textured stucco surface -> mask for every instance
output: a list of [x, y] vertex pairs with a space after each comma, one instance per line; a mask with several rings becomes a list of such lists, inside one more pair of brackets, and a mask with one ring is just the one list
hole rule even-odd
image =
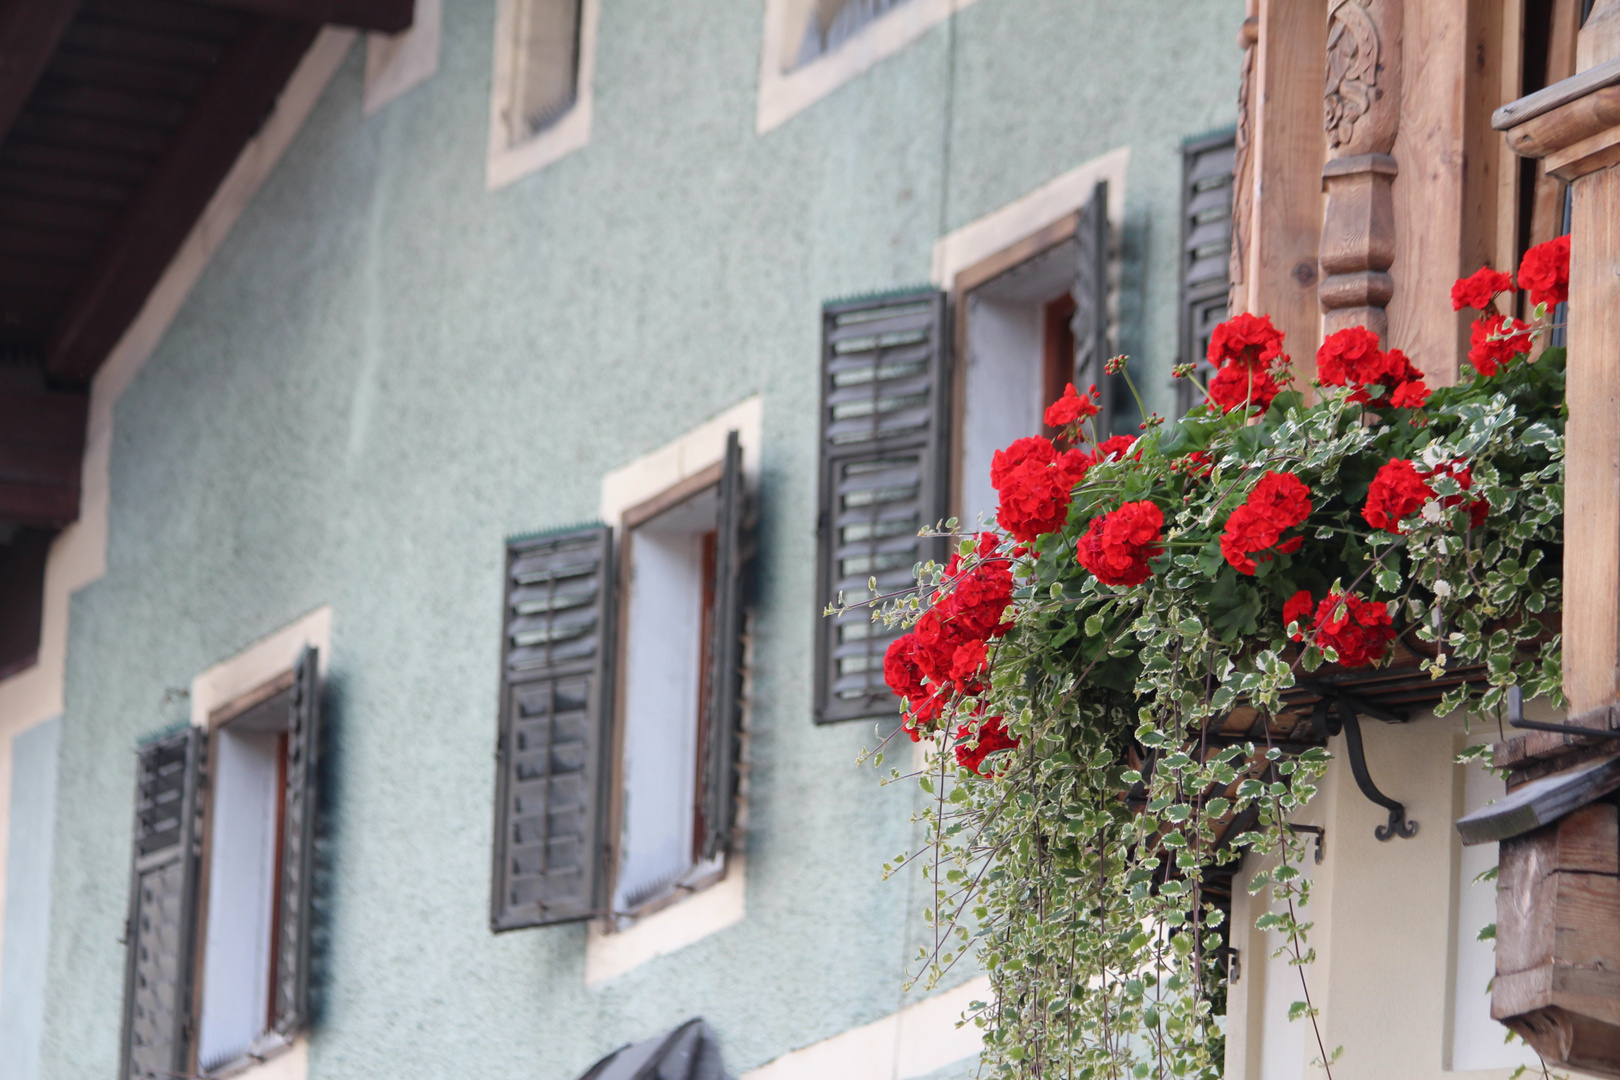
[[[1173, 349], [1180, 140], [1234, 120], [1240, 0], [985, 0], [762, 138], [753, 131], [763, 0], [603, 0], [591, 145], [540, 173], [491, 194], [483, 188], [494, 0], [447, 0], [438, 75], [366, 121], [360, 115], [363, 56], [356, 50], [115, 411], [107, 575], [74, 598], [62, 748], [43, 1076], [106, 1077], [116, 1068], [134, 739], [186, 716], [171, 688], [322, 603], [335, 610], [328, 713], [333, 733], [321, 1010], [310, 1054], [312, 1077], [572, 1077], [603, 1052], [701, 1013], [720, 1033], [733, 1072], [894, 1011], [922, 897], [877, 870], [908, 843], [911, 798], [852, 765], [869, 727], [816, 728], [808, 721], [818, 310], [824, 298], [925, 281], [934, 240], [1105, 150], [1130, 145], [1123, 345], [1144, 358], [1159, 408]], [[583, 986], [584, 928], [575, 926], [491, 936], [486, 926], [502, 537], [593, 517], [601, 475], [755, 392], [764, 395], [765, 430], [746, 920], [589, 991]]]
[[11, 740], [12, 784], [8, 822], [7, 873], [3, 956], [0, 960], [0, 1080], [41, 1080], [40, 1053], [44, 1022], [44, 994], [47, 972], [51, 872], [61, 727], [60, 718], [52, 718], [17, 734]]

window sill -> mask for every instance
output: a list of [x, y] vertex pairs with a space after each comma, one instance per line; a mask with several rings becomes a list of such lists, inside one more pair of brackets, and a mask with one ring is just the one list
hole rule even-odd
[[279, 1035], [272, 1034], [263, 1037], [264, 1041], [247, 1055], [232, 1063], [202, 1074], [212, 1080], [222, 1080], [227, 1077], [237, 1080], [306, 1080], [308, 1073], [308, 1039], [301, 1035], [296, 1036], [290, 1041]]
[[673, 897], [621, 930], [609, 930], [605, 924], [593, 923], [587, 932], [585, 986], [595, 987], [663, 955], [668, 955], [742, 921], [745, 915], [746, 859], [740, 855], [728, 857], [722, 877], [712, 885], [682, 897]]

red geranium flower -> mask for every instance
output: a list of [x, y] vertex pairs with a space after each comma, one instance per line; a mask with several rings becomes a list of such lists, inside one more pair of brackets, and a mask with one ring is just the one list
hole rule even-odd
[[1467, 277], [1458, 279], [1450, 292], [1454, 311], [1469, 307], [1484, 311], [1490, 308], [1497, 294], [1513, 290], [1514, 286], [1511, 276], [1483, 265], [1478, 271]]
[[1213, 367], [1222, 368], [1231, 362], [1264, 368], [1282, 356], [1281, 347], [1284, 336], [1272, 323], [1270, 317], [1241, 313], [1214, 327], [1206, 356]]
[[1000, 495], [996, 521], [1017, 540], [1028, 543], [1047, 533], [1058, 531], [1066, 521], [1073, 488], [1083, 477], [1093, 463], [1093, 458], [1076, 449], [1059, 453], [1048, 439], [1037, 437], [1016, 440], [1009, 448], [993, 454], [990, 480]]
[[1471, 329], [1471, 344], [1468, 360], [1482, 376], [1490, 377], [1520, 354], [1527, 353], [1531, 346], [1530, 325], [1519, 320], [1501, 315], [1490, 315], [1474, 322]]
[[1433, 493], [1409, 459], [1393, 459], [1379, 469], [1369, 489], [1368, 498], [1362, 512], [1363, 518], [1376, 528], [1400, 534], [1399, 522], [1420, 510], [1424, 503], [1433, 498]]
[[1285, 602], [1282, 615], [1285, 628], [1289, 625], [1298, 623], [1302, 630], [1291, 635], [1292, 640], [1298, 642], [1303, 641], [1306, 625], [1315, 605], [1315, 601], [1308, 590], [1299, 590]]
[[1383, 657], [1395, 633], [1386, 605], [1379, 602], [1365, 600], [1353, 594], [1342, 594], [1335, 590], [1330, 592], [1317, 608], [1314, 642], [1320, 648], [1333, 648], [1337, 654], [1337, 662], [1344, 667], [1362, 667], [1370, 665]]
[[[1486, 499], [1469, 500], [1465, 493], [1441, 498], [1443, 507], [1450, 508], [1466, 503], [1469, 514], [1471, 528], [1478, 528], [1483, 525], [1488, 515], [1490, 506]], [[1451, 476], [1456, 480], [1464, 493], [1470, 491], [1472, 481], [1471, 470], [1464, 461], [1458, 460], [1453, 462], [1443, 463], [1427, 474], [1428, 479], [1440, 476]]]
[[1330, 386], [1360, 385], [1377, 380], [1367, 377], [1382, 369], [1382, 354], [1377, 336], [1363, 327], [1350, 327], [1332, 333], [1325, 338], [1317, 353], [1317, 375], [1322, 384]]
[[[1005, 750], [1018, 748], [1020, 743], [1005, 732], [1002, 717], [998, 715], [982, 719], [975, 734], [972, 724], [961, 725], [956, 732], [955, 756], [959, 765], [981, 776], [992, 775], [983, 770], [983, 762], [988, 755]], [[968, 742], [976, 742], [975, 746], [969, 746]]]
[[1098, 516], [1091, 521], [1088, 531], [1077, 543], [1077, 560], [1104, 584], [1130, 586], [1140, 584], [1150, 576], [1148, 562], [1162, 553], [1163, 512], [1153, 502], [1144, 500], [1125, 504], [1111, 513]]
[[1208, 384], [1209, 397], [1224, 413], [1250, 406], [1257, 406], [1262, 409], [1268, 408], [1282, 388], [1262, 365], [1234, 362], [1216, 372]]
[[1138, 437], [1126, 435], [1115, 435], [1097, 445], [1095, 461], [1099, 463], [1105, 461], [1122, 460], [1136, 441]]
[[1053, 428], [1062, 428], [1085, 419], [1098, 415], [1099, 409], [1095, 403], [1091, 394], [1081, 395], [1077, 393], [1073, 383], [1068, 383], [1062, 396], [1045, 410], [1044, 419], [1045, 424]]
[[1279, 546], [1282, 532], [1306, 520], [1311, 512], [1310, 489], [1293, 474], [1268, 471], [1252, 491], [1247, 501], [1228, 517], [1220, 542], [1221, 551], [1227, 562], [1241, 573], [1252, 575], [1257, 571], [1257, 562], [1250, 554], [1274, 548], [1280, 553], [1291, 553], [1301, 545], [1302, 537], [1294, 537]]
[[1570, 252], [1570, 236], [1566, 235], [1530, 248], [1526, 253], [1519, 268], [1519, 283], [1528, 291], [1532, 305], [1544, 303], [1551, 307], [1568, 299]]

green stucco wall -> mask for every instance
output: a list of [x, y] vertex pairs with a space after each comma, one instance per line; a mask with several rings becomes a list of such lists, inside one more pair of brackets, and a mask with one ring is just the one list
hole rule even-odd
[[[1150, 364], [1157, 407], [1169, 408], [1181, 139], [1234, 121], [1242, 0], [984, 0], [762, 138], [753, 132], [764, 0], [602, 0], [593, 129], [587, 148], [496, 193], [483, 186], [495, 0], [446, 0], [441, 68], [429, 82], [367, 120], [360, 116], [363, 52], [355, 51], [116, 409], [107, 574], [73, 599], [42, 1076], [112, 1077], [117, 1063], [134, 740], [185, 716], [187, 703], [165, 692], [322, 603], [335, 609], [328, 716], [333, 732], [330, 904], [312, 1077], [569, 1079], [604, 1051], [701, 1013], [719, 1030], [734, 1073], [895, 1010], [903, 967], [916, 950], [904, 917], [924, 902], [878, 869], [909, 842], [911, 797], [852, 765], [870, 727], [814, 728], [809, 720], [819, 303], [830, 297], [926, 281], [934, 240], [1104, 151], [1130, 145], [1122, 344]], [[502, 537], [595, 516], [601, 475], [754, 393], [763, 394], [765, 423], [746, 920], [590, 991], [583, 987], [583, 926], [490, 935], [487, 914]]]

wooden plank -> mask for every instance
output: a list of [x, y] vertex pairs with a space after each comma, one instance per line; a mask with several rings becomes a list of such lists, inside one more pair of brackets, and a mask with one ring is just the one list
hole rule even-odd
[[1286, 336], [1286, 343], [1302, 385], [1314, 377], [1314, 355], [1320, 340], [1321, 321], [1317, 293], [1323, 208], [1321, 173], [1326, 149], [1321, 88], [1326, 59], [1327, 0], [1260, 0], [1260, 35], [1255, 58], [1255, 89], [1252, 96], [1254, 176], [1243, 311], [1269, 315]]
[[1609, 168], [1574, 181], [1569, 336], [1570, 355], [1582, 359], [1568, 368], [1566, 394], [1568, 404], [1566, 504], [1583, 508], [1565, 520], [1563, 636], [1564, 687], [1570, 713], [1577, 714], [1609, 705], [1620, 695], [1620, 466], [1620, 321], [1612, 316], [1620, 307], [1620, 278], [1612, 270], [1620, 261], [1620, 170]]
[[1492, 114], [1492, 128], [1505, 131], [1601, 88], [1620, 83], [1620, 58], [1616, 58], [1552, 84], [1540, 90], [1502, 106]]
[[4, 140], [38, 81], [79, 7], [79, 0], [0, 0], [0, 141]]
[[8, 482], [0, 479], [0, 520], [32, 527], [60, 528], [76, 520], [79, 512], [79, 492], [77, 486], [71, 489], [35, 484]]
[[[1586, 821], [1582, 807], [1620, 789], [1620, 757], [1613, 757], [1518, 787], [1507, 796], [1458, 820], [1456, 827], [1465, 845], [1505, 840], [1571, 817]], [[1569, 869], [1583, 868], [1566, 865], [1561, 856], [1556, 865]], [[1613, 807], [1609, 807], [1609, 819], [1613, 818]], [[1604, 872], [1620, 872], [1618, 868]]]
[[372, 31], [395, 33], [408, 29], [413, 21], [414, 0], [204, 0], [204, 2], [248, 10], [279, 17], [317, 23], [326, 23]]
[[1557, 848], [1556, 831], [1550, 827], [1504, 841], [1500, 845], [1497, 896], [1496, 969], [1498, 976], [1526, 971], [1551, 964], [1555, 953], [1556, 939], [1553, 903], [1558, 891], [1554, 872]]
[[1611, 803], [1600, 803], [1586, 806], [1560, 821], [1557, 833], [1556, 863], [1559, 870], [1611, 875], [1620, 874], [1620, 809]]
[[272, 108], [283, 86], [317, 34], [316, 25], [262, 17], [230, 48], [143, 189], [119, 223], [59, 323], [48, 348], [48, 371], [53, 378], [75, 383], [87, 383], [134, 316], [239, 153]]

